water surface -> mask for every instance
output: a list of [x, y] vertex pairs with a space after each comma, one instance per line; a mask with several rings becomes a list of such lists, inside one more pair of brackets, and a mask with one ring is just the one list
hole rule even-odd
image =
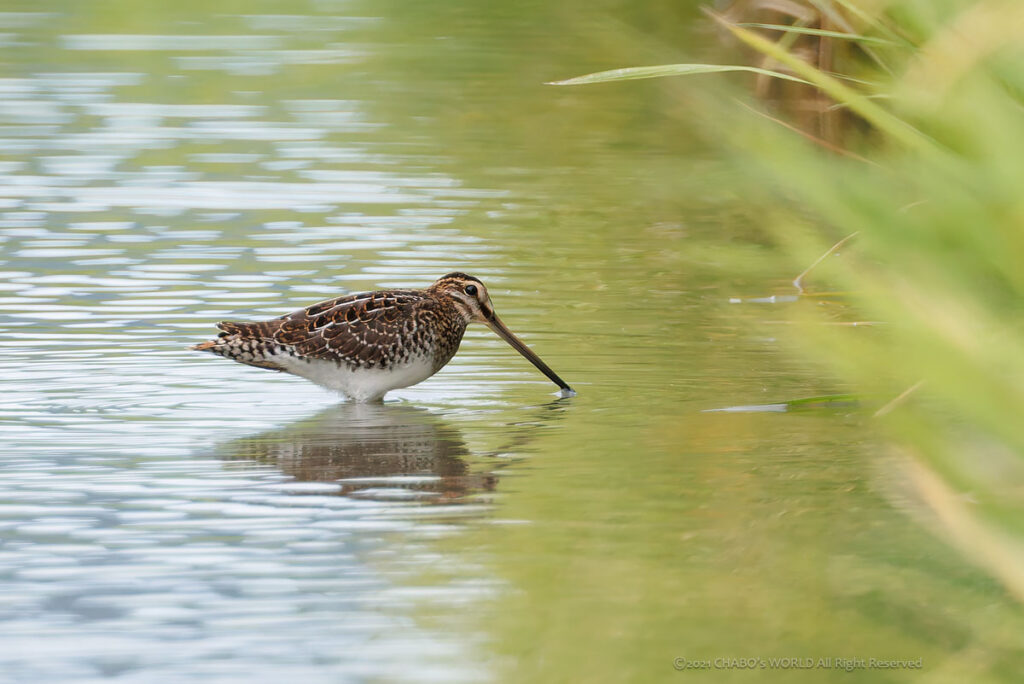
[[[923, 659], [923, 671], [814, 671], [813, 681], [1010, 680], [1022, 665], [1020, 615], [1000, 589], [920, 526], [864, 416], [854, 407], [797, 413], [705, 413], [706, 409], [767, 403], [843, 390], [785, 348], [790, 272], [744, 221], [724, 164], [665, 110], [682, 106], [657, 85], [555, 91], [542, 82], [611, 66], [608, 54], [625, 54], [622, 21], [664, 32], [686, 19], [668, 6], [615, 7], [585, 23], [571, 7], [265, 0], [251, 5], [137, 2], [72, 3], [50, 0], [0, 11], [0, 301], [0, 667], [8, 681], [659, 681], [699, 675], [674, 670], [675, 658], [831, 656]], [[459, 355], [441, 374], [374, 407], [349, 406], [309, 383], [185, 351], [223, 320], [274, 316], [341, 293], [380, 287], [421, 287], [452, 269], [484, 278], [502, 318], [580, 392], [560, 401], [549, 382], [485, 329], [470, 331]], [[716, 680], [787, 679], [793, 672], [717, 670]]]

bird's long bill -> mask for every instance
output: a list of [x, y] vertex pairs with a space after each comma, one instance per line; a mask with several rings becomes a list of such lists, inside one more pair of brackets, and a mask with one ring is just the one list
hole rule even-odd
[[484, 323], [500, 337], [527, 359], [546, 376], [563, 390], [574, 393], [573, 389], [548, 366], [523, 342], [511, 332], [497, 316], [493, 315], [490, 319], [485, 319]]

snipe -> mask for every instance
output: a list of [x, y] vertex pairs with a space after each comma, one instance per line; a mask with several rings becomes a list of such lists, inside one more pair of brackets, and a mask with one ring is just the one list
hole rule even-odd
[[561, 388], [564, 395], [575, 392], [501, 322], [495, 313], [484, 284], [475, 277], [456, 272], [447, 274], [424, 290], [387, 290], [361, 293], [328, 300], [275, 319], [256, 322], [218, 322], [219, 338], [196, 345], [190, 349], [210, 352], [247, 365], [295, 374], [337, 391], [358, 402], [378, 401], [390, 390], [415, 385], [436, 373], [450, 361], [457, 351], [468, 323], [483, 322]]

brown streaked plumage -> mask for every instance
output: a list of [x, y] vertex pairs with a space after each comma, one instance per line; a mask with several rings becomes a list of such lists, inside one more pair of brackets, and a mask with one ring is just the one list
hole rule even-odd
[[256, 322], [223, 322], [216, 324], [222, 331], [217, 339], [195, 345], [191, 349], [210, 352], [252, 366], [299, 375], [361, 402], [380, 400], [387, 391], [416, 384], [440, 370], [455, 356], [468, 323], [482, 321], [568, 394], [574, 391], [500, 321], [493, 309], [485, 286], [476, 278], [457, 272], [447, 274], [424, 290], [387, 290], [348, 295], [319, 303], [276, 319]]

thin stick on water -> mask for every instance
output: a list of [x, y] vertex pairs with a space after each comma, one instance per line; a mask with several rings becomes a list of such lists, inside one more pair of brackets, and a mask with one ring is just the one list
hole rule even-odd
[[925, 384], [925, 380], [920, 380], [905, 390], [896, 397], [877, 410], [873, 415], [874, 418], [878, 418], [888, 414], [902, 403], [904, 403], [909, 396]]
[[831, 247], [806, 269], [793, 280], [793, 284], [798, 290], [800, 294], [805, 294], [805, 289], [802, 283], [803, 279], [815, 268], [823, 262], [827, 258], [833, 254], [849, 241], [859, 234], [859, 230], [843, 238]]

